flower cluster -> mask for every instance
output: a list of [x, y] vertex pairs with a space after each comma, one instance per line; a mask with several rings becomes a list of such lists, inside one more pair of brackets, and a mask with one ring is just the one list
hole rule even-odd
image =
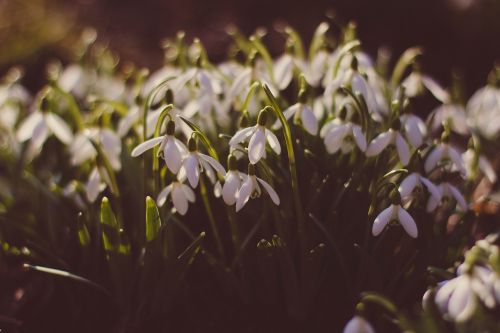
[[[120, 197], [122, 192], [154, 196], [159, 207], [168, 204], [174, 214], [185, 215], [201, 201], [210, 220], [214, 221], [212, 205], [235, 206], [227, 212], [229, 217], [257, 214], [247, 206], [263, 207], [275, 220], [296, 221], [299, 239], [308, 231], [303, 221], [317, 213], [326, 219], [338, 215], [339, 203], [346, 198], [358, 202], [362, 222], [351, 227], [367, 230], [367, 238], [393, 232], [412, 238], [423, 237], [422, 226], [455, 215], [461, 218], [470, 210], [470, 188], [482, 178], [492, 186], [498, 180], [485, 148], [500, 137], [500, 69], [493, 68], [487, 85], [476, 92], [467, 103], [423, 72], [419, 63], [420, 49], [410, 49], [401, 56], [390, 77], [371, 56], [363, 51], [354, 31], [347, 29], [338, 44], [329, 34], [329, 25], [323, 22], [315, 32], [308, 57], [294, 34], [285, 28], [286, 51], [273, 60], [263, 42], [264, 35], [257, 33], [246, 40], [238, 33], [233, 34], [238, 52], [223, 63], [211, 63], [200, 40], [189, 43], [182, 37], [165, 45], [165, 65], [151, 73], [145, 69], [118, 67], [116, 57], [109, 51], [86, 44], [80, 60], [65, 67], [55, 64], [49, 66], [49, 83], [32, 97], [21, 84], [22, 74], [17, 68], [8, 74], [0, 88], [0, 134], [2, 152], [19, 161], [19, 165], [37, 175], [36, 164], [50, 165], [37, 176], [73, 201], [80, 211], [89, 211], [102, 195]], [[434, 297], [440, 310], [455, 320], [467, 319], [479, 301], [489, 308], [500, 302], [498, 272], [493, 265], [479, 264], [474, 260], [459, 267], [457, 277], [441, 284]], [[345, 332], [374, 332], [372, 326], [361, 316], [356, 316], [346, 325]], [[129, 185], [122, 180], [132, 174], [143, 181]], [[13, 197], [6, 187], [0, 195]], [[419, 107], [419, 101], [427, 102], [429, 107]], [[220, 163], [227, 159], [227, 169]]]

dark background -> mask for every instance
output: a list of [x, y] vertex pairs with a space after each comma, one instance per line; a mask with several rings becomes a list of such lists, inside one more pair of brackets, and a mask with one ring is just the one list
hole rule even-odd
[[343, 22], [352, 19], [358, 23], [359, 33], [365, 48], [374, 56], [378, 46], [389, 46], [396, 56], [408, 47], [417, 45], [425, 47], [425, 55], [423, 61], [424, 69], [445, 84], [449, 84], [452, 70], [458, 70], [464, 79], [466, 89], [469, 94], [486, 81], [487, 74], [494, 64], [500, 57], [500, 0], [304, 0], [300, 1], [270, 0], [219, 0], [215, 1], [189, 0], [176, 1], [160, 0], [82, 0], [74, 1], [52, 0], [31, 0], [43, 7], [43, 13], [30, 20], [22, 0], [0, 0], [0, 10], [17, 6], [16, 14], [27, 17], [18, 29], [5, 29], [5, 23], [0, 28], [0, 41], [5, 46], [5, 39], [17, 39], [23, 29], [29, 29], [37, 19], [44, 24], [53, 24], [59, 19], [62, 23], [54, 27], [56, 37], [34, 49], [15, 57], [1, 57], [0, 66], [3, 71], [12, 64], [23, 63], [28, 68], [27, 82], [36, 89], [43, 81], [42, 69], [46, 62], [55, 56], [67, 61], [69, 57], [64, 45], [84, 26], [92, 26], [96, 28], [102, 40], [108, 41], [110, 45], [122, 58], [150, 68], [156, 68], [161, 65], [162, 55], [159, 45], [163, 38], [175, 35], [178, 30], [185, 30], [188, 37], [199, 37], [208, 49], [211, 60], [218, 61], [224, 58], [230, 39], [223, 32], [228, 23], [236, 24], [244, 33], [251, 34], [259, 25], [268, 28], [270, 33], [266, 41], [274, 52], [282, 50], [283, 40], [272, 33], [273, 24], [284, 21], [295, 27], [307, 41], [319, 23], [326, 18], [327, 11], [334, 11]]

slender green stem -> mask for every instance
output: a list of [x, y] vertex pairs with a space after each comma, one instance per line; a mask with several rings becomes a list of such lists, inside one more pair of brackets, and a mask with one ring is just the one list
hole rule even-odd
[[149, 110], [153, 101], [157, 95], [161, 90], [163, 88], [167, 85], [169, 81], [173, 79], [175, 77], [168, 77], [152, 89], [150, 93], [148, 95], [144, 103], [143, 110], [143, 141], [147, 141], [147, 118]]
[[263, 84], [264, 90], [276, 114], [282, 125], [284, 131], [284, 135], [287, 151], [289, 162], [289, 166], [291, 177], [291, 183], [295, 209], [297, 220], [297, 229], [301, 252], [306, 250], [307, 242], [305, 232], [305, 221], [303, 208], [300, 196], [299, 185], [298, 181], [297, 170], [292, 137], [290, 127], [284, 115], [275, 98], [267, 85]]
[[73, 96], [69, 93], [60, 88], [57, 84], [52, 85], [52, 86], [55, 91], [63, 96], [67, 100], [69, 108], [69, 110], [74, 121], [78, 131], [80, 131], [84, 129], [84, 124], [79, 106]]
[[207, 189], [204, 181], [202, 177], [200, 177], [200, 192], [202, 199], [214, 236], [219, 254], [221, 257], [223, 262], [225, 262], [225, 255], [222, 243], [219, 232], [217, 226], [209, 200], [208, 195]]

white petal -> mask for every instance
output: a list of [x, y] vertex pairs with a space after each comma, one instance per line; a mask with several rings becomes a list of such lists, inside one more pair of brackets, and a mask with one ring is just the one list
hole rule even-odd
[[240, 130], [233, 136], [229, 142], [230, 147], [231, 146], [234, 146], [239, 143], [243, 142], [246, 138], [253, 134], [253, 133], [257, 128], [254, 126], [251, 127], [244, 128]]
[[451, 317], [458, 321], [464, 321], [468, 319], [473, 313], [475, 309], [475, 297], [472, 291], [468, 282], [468, 276], [466, 280], [460, 281], [450, 298], [448, 306], [448, 311]]
[[224, 175], [226, 172], [223, 166], [216, 160], [210, 156], [200, 153], [198, 153], [198, 156], [202, 159], [209, 163], [220, 175]]
[[236, 195], [239, 189], [241, 182], [240, 178], [239, 177], [236, 173], [230, 171], [227, 176], [224, 183], [222, 190], [222, 194], [224, 202], [228, 205], [232, 205], [235, 204], [236, 200]]
[[158, 194], [157, 201], [158, 206], [163, 206], [166, 200], [172, 189], [173, 185], [171, 184], [167, 186]]
[[195, 202], [195, 194], [192, 189], [188, 186], [184, 184], [182, 184], [181, 187], [184, 192], [185, 196], [189, 202]]
[[237, 212], [242, 209], [249, 199], [251, 194], [253, 190], [253, 186], [252, 177], [248, 177], [242, 185], [237, 194], [236, 207], [236, 212]]
[[450, 98], [448, 94], [436, 81], [431, 78], [427, 76], [422, 76], [422, 82], [427, 89], [431, 92], [433, 96], [443, 103], [447, 102], [451, 99]]
[[409, 235], [413, 238], [417, 238], [418, 234], [418, 232], [416, 224], [414, 220], [411, 216], [406, 210], [401, 207], [398, 207], [398, 219], [400, 223], [404, 229], [407, 233]]
[[372, 231], [373, 236], [378, 236], [383, 230], [390, 221], [392, 217], [393, 213], [393, 205], [390, 205], [390, 206], [382, 211], [375, 219], [373, 224]]
[[306, 105], [304, 105], [301, 111], [301, 120], [302, 124], [306, 130], [308, 132], [312, 135], [316, 135], [318, 131], [318, 121], [316, 117], [310, 107]]
[[182, 154], [177, 145], [175, 140], [173, 136], [167, 138], [164, 150], [164, 158], [168, 168], [176, 175], [182, 165]]
[[293, 73], [294, 65], [293, 59], [290, 55], [286, 54], [281, 57], [277, 61], [274, 66], [274, 74], [276, 83], [280, 90], [284, 90], [290, 83], [293, 77]]
[[391, 142], [393, 133], [389, 131], [380, 134], [375, 138], [372, 141], [369, 145], [366, 151], [366, 155], [370, 157], [375, 156], [381, 153]]
[[89, 159], [95, 157], [97, 153], [95, 149], [88, 139], [84, 134], [80, 134], [75, 136], [74, 140], [71, 145], [70, 149], [72, 156], [71, 163], [74, 165], [79, 165]]
[[423, 141], [423, 136], [425, 132], [421, 132], [423, 125], [425, 129], [425, 125], [418, 117], [414, 116], [408, 116], [405, 121], [404, 124], [404, 128], [408, 139], [411, 144], [415, 147], [419, 147], [422, 145]]
[[250, 140], [248, 147], [248, 154], [250, 163], [255, 164], [260, 160], [264, 154], [266, 141], [265, 130], [262, 128], [258, 128], [253, 135]]
[[42, 146], [46, 140], [48, 136], [48, 128], [46, 124], [45, 118], [42, 118], [42, 119], [35, 127], [33, 131], [30, 143], [35, 150], [39, 150]]
[[463, 164], [463, 161], [460, 155], [457, 151], [457, 150], [450, 146], [448, 146], [448, 155], [449, 157], [462, 174], [465, 174], [466, 172], [465, 168]]
[[34, 130], [37, 125], [42, 121], [43, 121], [43, 116], [41, 112], [39, 111], [35, 111], [23, 120], [18, 129], [16, 135], [18, 140], [22, 142], [27, 140], [31, 138], [33, 135]]
[[495, 171], [492, 167], [488, 160], [485, 157], [481, 156], [478, 163], [479, 168], [484, 174], [489, 181], [493, 184], [496, 182], [497, 177]]
[[403, 198], [407, 197], [411, 195], [415, 187], [417, 186], [419, 177], [417, 173], [412, 173], [403, 180], [400, 185], [398, 189], [399, 192], [401, 197]]
[[427, 178], [420, 176], [420, 180], [426, 187], [428, 189], [429, 193], [439, 201], [441, 200], [441, 194], [437, 186], [427, 179]]
[[448, 306], [450, 298], [456, 287], [458, 282], [457, 278], [453, 279], [445, 282], [439, 289], [436, 293], [435, 297], [435, 301], [439, 309], [442, 313], [447, 313], [448, 311]]
[[362, 152], [365, 152], [367, 148], [367, 143], [366, 138], [363, 133], [361, 127], [357, 125], [353, 125], [352, 128], [352, 130], [353, 136], [359, 148]]
[[73, 134], [70, 128], [63, 119], [58, 116], [54, 114], [49, 112], [45, 117], [47, 124], [49, 128], [59, 140], [65, 144], [70, 144], [73, 138]]
[[441, 145], [437, 145], [428, 156], [425, 162], [424, 167], [424, 168], [427, 174], [428, 173], [433, 169], [434, 169], [437, 164], [441, 159], [443, 155], [444, 147]]
[[86, 187], [86, 194], [88, 201], [93, 202], [97, 199], [98, 196], [101, 191], [101, 178], [99, 172], [97, 168], [94, 168], [91, 173], [87, 182]]
[[182, 167], [185, 171], [188, 180], [190, 184], [193, 188], [196, 188], [198, 184], [199, 178], [199, 163], [197, 157], [192, 153], [187, 157], [185, 158], [182, 164]]
[[173, 187], [172, 192], [172, 200], [175, 208], [179, 214], [184, 215], [187, 213], [188, 207], [188, 201], [185, 195], [185, 193], [180, 184], [175, 184], [177, 185]]
[[449, 188], [453, 196], [457, 202], [459, 207], [461, 211], [465, 211], [464, 212], [468, 210], [468, 206], [466, 201], [465, 199], [458, 189], [454, 186], [453, 185], [449, 185]]
[[265, 131], [266, 137], [270, 147], [272, 148], [277, 155], [280, 155], [281, 151], [281, 147], [279, 142], [275, 134], [271, 131], [267, 129]]
[[164, 136], [160, 136], [160, 137], [150, 139], [140, 144], [133, 149], [131, 155], [132, 157], [136, 157], [140, 155], [146, 151], [161, 143], [163, 141], [165, 137]]
[[327, 150], [330, 154], [332, 154], [338, 151], [342, 145], [345, 137], [349, 133], [349, 129], [350, 129], [348, 125], [339, 125], [328, 132], [325, 136], [324, 140], [325, 146]]
[[257, 181], [263, 186], [271, 198], [273, 202], [275, 205], [279, 205], [280, 204], [280, 200], [279, 197], [273, 188], [268, 183], [261, 179], [257, 177]]
[[359, 316], [356, 315], [347, 323], [343, 330], [343, 333], [375, 333], [375, 331], [369, 322], [364, 319], [363, 317]]
[[[283, 114], [286, 120], [289, 120], [293, 115], [299, 111], [302, 106], [300, 103], [297, 103], [292, 105], [283, 111]], [[280, 129], [282, 126], [281, 121], [278, 119], [277, 119], [272, 128], [275, 130]]]
[[405, 166], [409, 163], [410, 157], [410, 153], [409, 148], [406, 142], [400, 133], [396, 133], [396, 146], [397, 150], [401, 163]]

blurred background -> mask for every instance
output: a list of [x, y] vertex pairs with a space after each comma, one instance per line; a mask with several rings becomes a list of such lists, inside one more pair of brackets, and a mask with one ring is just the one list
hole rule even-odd
[[26, 84], [34, 90], [44, 82], [43, 70], [47, 62], [56, 57], [65, 62], [70, 60], [71, 53], [68, 48], [80, 33], [83, 27], [92, 26], [99, 32], [99, 38], [109, 44], [121, 58], [153, 69], [159, 67], [162, 61], [161, 40], [166, 37], [173, 37], [178, 30], [184, 30], [188, 37], [199, 37], [207, 48], [212, 61], [219, 61], [225, 56], [230, 39], [224, 32], [227, 25], [233, 23], [245, 33], [250, 35], [260, 25], [270, 30], [266, 41], [273, 52], [278, 53], [283, 49], [283, 39], [272, 29], [275, 24], [283, 22], [291, 24], [307, 41], [319, 23], [327, 18], [326, 13], [334, 14], [341, 21], [354, 20], [358, 23], [359, 33], [365, 48], [374, 56], [379, 46], [388, 46], [396, 57], [406, 48], [417, 45], [425, 48], [424, 69], [445, 85], [449, 84], [452, 70], [456, 71], [464, 78], [466, 91], [470, 93], [485, 82], [488, 72], [500, 57], [500, 0], [305, 0], [301, 1], [279, 0], [219, 0], [215, 1], [177, 0], [0, 0], [0, 72], [4, 73], [11, 65], [22, 64], [26, 70]]

